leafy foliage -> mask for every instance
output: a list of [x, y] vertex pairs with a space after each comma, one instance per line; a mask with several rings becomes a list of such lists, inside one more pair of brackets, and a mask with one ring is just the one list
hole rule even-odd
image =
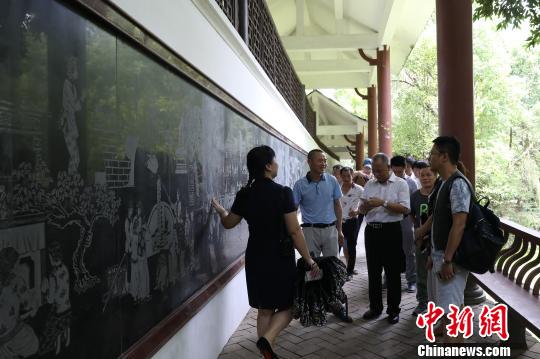
[[478, 6], [475, 8], [474, 17], [476, 20], [481, 19], [489, 19], [498, 18], [497, 29], [505, 29], [511, 26], [514, 28], [520, 27], [524, 22], [528, 22], [531, 28], [530, 35], [526, 40], [528, 48], [534, 47], [540, 43], [540, 0], [475, 0]]
[[424, 36], [411, 54], [406, 66], [394, 82], [394, 104], [393, 115], [394, 119], [393, 134], [394, 141], [393, 146], [395, 154], [413, 155], [417, 158], [425, 158], [431, 147], [431, 141], [438, 133], [438, 111], [436, 61], [436, 46], [434, 40], [429, 36]]

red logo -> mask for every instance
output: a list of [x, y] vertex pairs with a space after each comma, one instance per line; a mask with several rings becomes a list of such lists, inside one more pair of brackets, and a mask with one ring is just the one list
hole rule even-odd
[[453, 337], [457, 337], [459, 333], [463, 333], [464, 338], [468, 338], [472, 336], [473, 332], [473, 320], [474, 314], [470, 306], [465, 306], [460, 313], [459, 307], [453, 304], [449, 305], [451, 311], [447, 316], [451, 323], [446, 326], [448, 336]]
[[[504, 304], [499, 304], [491, 308], [487, 305], [483, 305], [479, 317], [479, 335], [483, 337], [491, 336], [497, 334], [501, 340], [505, 340], [509, 339], [507, 316], [508, 307]], [[450, 312], [447, 316], [449, 323], [446, 327], [447, 335], [451, 337], [456, 337], [461, 333], [465, 339], [473, 336], [473, 323], [474, 313], [470, 306], [466, 306], [462, 309], [455, 305], [449, 304]], [[422, 329], [425, 328], [425, 336], [428, 341], [433, 343], [435, 341], [434, 330], [434, 326], [437, 322], [444, 314], [443, 308], [436, 306], [433, 302], [429, 302], [427, 313], [418, 315], [416, 322], [417, 326]]]
[[427, 313], [423, 314], [419, 314], [417, 318], [416, 323], [419, 328], [426, 328], [426, 337], [429, 342], [434, 342], [435, 338], [434, 334], [433, 327], [436, 323], [444, 314], [444, 310], [442, 308], [435, 306], [434, 302], [428, 302], [428, 308]]
[[479, 335], [483, 337], [490, 336], [494, 334], [497, 334], [501, 340], [507, 340], [509, 337], [507, 326], [507, 306], [504, 304], [499, 304], [494, 307], [490, 309], [487, 305], [483, 305], [482, 310], [479, 316], [479, 326], [480, 328]]

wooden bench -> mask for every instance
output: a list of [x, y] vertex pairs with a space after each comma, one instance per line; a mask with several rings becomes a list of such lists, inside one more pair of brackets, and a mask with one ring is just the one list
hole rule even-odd
[[540, 300], [539, 296], [540, 286], [540, 261], [540, 232], [530, 229], [508, 220], [501, 220], [501, 227], [507, 240], [513, 240], [510, 246], [501, 251], [497, 260], [494, 273], [472, 274], [476, 282], [492, 297], [498, 302], [508, 305], [508, 328], [510, 339], [504, 343], [516, 349], [526, 349], [525, 329], [528, 329], [540, 338]]

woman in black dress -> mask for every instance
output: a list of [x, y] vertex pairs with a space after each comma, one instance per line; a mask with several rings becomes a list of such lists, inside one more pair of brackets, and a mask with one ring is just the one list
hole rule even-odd
[[271, 346], [278, 334], [287, 327], [292, 319], [291, 311], [295, 286], [296, 271], [294, 250], [286, 239], [288, 233], [292, 239], [292, 243], [313, 271], [318, 272], [317, 265], [310, 256], [297, 216], [297, 210], [294, 203], [292, 189], [282, 186], [272, 180], [277, 176], [278, 168], [274, 152], [269, 146], [259, 146], [250, 150], [247, 156], [247, 163], [249, 178], [247, 185], [238, 192], [229, 213], [213, 198], [212, 205], [220, 216], [223, 226], [228, 229], [235, 227], [244, 217], [249, 225], [249, 237], [245, 257], [245, 266], [249, 303], [251, 307], [258, 309], [257, 322], [257, 331], [259, 338], [257, 345], [265, 359], [277, 358]]

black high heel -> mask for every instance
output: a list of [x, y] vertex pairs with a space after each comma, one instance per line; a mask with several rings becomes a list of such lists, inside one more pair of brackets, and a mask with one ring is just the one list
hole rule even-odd
[[262, 337], [257, 341], [256, 345], [265, 359], [279, 359], [279, 358], [273, 351], [270, 344], [266, 338]]

